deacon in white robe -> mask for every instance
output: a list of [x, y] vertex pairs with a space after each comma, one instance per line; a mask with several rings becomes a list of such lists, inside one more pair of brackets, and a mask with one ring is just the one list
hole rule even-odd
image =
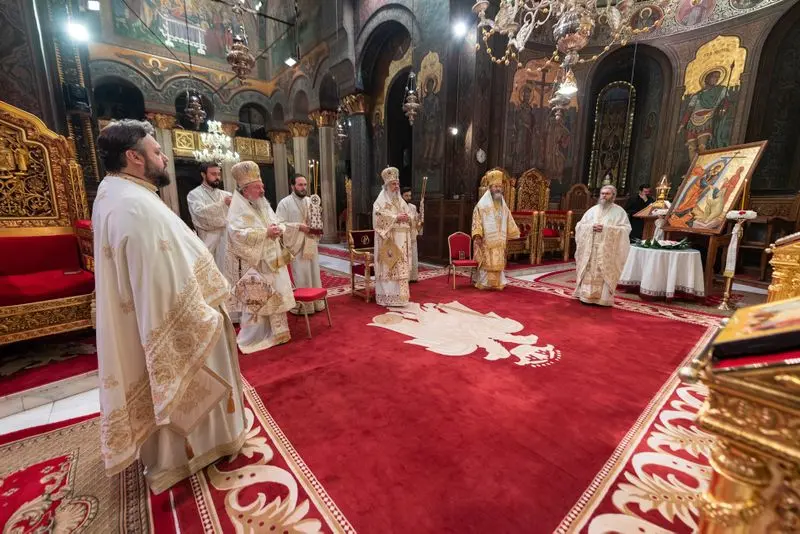
[[411, 245], [412, 249], [411, 254], [411, 267], [409, 279], [410, 282], [417, 282], [419, 274], [418, 249], [418, 237], [422, 235], [424, 222], [421, 216], [422, 210], [418, 211], [415, 205], [411, 204], [412, 195], [411, 188], [404, 188], [402, 195], [409, 208], [411, 220]]
[[170, 183], [166, 171], [167, 161], [146, 122], [126, 120], [113, 122], [101, 131], [97, 144], [102, 161], [109, 174], [100, 183], [93, 209], [94, 249], [96, 285], [96, 328], [99, 374], [101, 456], [108, 476], [117, 475], [140, 458], [149, 487], [158, 494], [213, 462], [237, 452], [246, 438], [241, 379], [233, 327], [223, 305], [230, 289], [202, 240], [157, 197], [157, 187]]
[[508, 239], [517, 239], [520, 234], [519, 229], [503, 197], [503, 174], [499, 171], [491, 171], [487, 174], [488, 188], [473, 210], [472, 227], [471, 234], [475, 245], [474, 258], [479, 264], [475, 286], [480, 289], [502, 290], [506, 284], [506, 278], [504, 272], [506, 264], [506, 252]]
[[615, 203], [616, 191], [615, 187], [607, 185], [602, 187], [598, 204], [589, 209], [577, 224], [575, 232], [576, 246], [576, 288], [573, 295], [585, 303], [606, 306], [613, 306], [615, 291], [630, 249], [629, 238], [631, 227], [626, 211]]
[[280, 238], [285, 229], [264, 196], [264, 188], [258, 165], [250, 160], [233, 165], [232, 173], [237, 185], [228, 215], [228, 254], [236, 259], [225, 264], [240, 264], [241, 276], [234, 286], [233, 292], [241, 313], [240, 331], [237, 338], [238, 346], [243, 353], [248, 354], [288, 342], [291, 338], [286, 313], [296, 306], [289, 275], [286, 266], [292, 257], [289, 251], [281, 245]]
[[411, 211], [400, 194], [399, 185], [399, 170], [390, 166], [382, 171], [383, 188], [373, 205], [373, 226], [375, 233], [374, 255], [375, 259], [376, 303], [383, 306], [402, 307], [408, 304], [410, 298], [409, 285], [409, 278], [411, 266]]
[[[321, 228], [311, 228], [310, 217], [312, 210], [311, 200], [307, 194], [307, 180], [304, 176], [298, 175], [292, 179], [292, 192], [279, 202], [276, 211], [278, 217], [285, 227], [283, 242], [293, 256], [291, 265], [295, 286], [299, 288], [322, 288], [320, 272], [318, 249], [319, 236], [322, 232]], [[294, 309], [291, 313], [311, 313], [324, 310], [325, 305], [324, 301], [317, 301], [313, 303], [298, 303], [298, 308]]]
[[200, 239], [204, 242], [214, 258], [217, 266], [220, 270], [224, 270], [226, 240], [225, 236], [228, 208], [232, 198], [232, 194], [222, 189], [222, 175], [219, 165], [212, 163], [203, 163], [200, 168], [202, 183], [188, 193], [187, 198], [188, 207], [193, 225]]

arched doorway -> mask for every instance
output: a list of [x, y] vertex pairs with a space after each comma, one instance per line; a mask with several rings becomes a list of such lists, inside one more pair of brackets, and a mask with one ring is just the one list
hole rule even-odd
[[795, 195], [800, 189], [800, 92], [798, 88], [800, 84], [800, 3], [792, 8], [776, 23], [763, 48], [745, 141], [768, 140], [768, 144], [760, 162], [753, 175], [750, 190], [764, 193]]
[[263, 106], [254, 103], [250, 103], [242, 106], [239, 111], [239, 128], [236, 134], [238, 136], [248, 137], [258, 139], [267, 139], [267, 133], [270, 127], [270, 122], [268, 112]]
[[95, 85], [93, 92], [95, 116], [100, 120], [121, 119], [133, 119], [142, 120], [145, 116], [145, 109], [144, 98], [140, 90], [126, 80], [114, 78], [115, 79], [106, 79]]
[[667, 109], [664, 105], [671, 82], [672, 74], [669, 60], [663, 52], [651, 46], [639, 44], [624, 47], [609, 54], [601, 60], [593, 74], [587, 97], [582, 100], [589, 106], [587, 117], [584, 183], [597, 190], [606, 180], [617, 187], [620, 198], [626, 196], [643, 184], [652, 184], [664, 170], [658, 166], [665, 156], [663, 127], [668, 123]]

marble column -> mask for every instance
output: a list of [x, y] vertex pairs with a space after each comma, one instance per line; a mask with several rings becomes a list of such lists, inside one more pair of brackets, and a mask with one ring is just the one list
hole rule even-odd
[[322, 110], [311, 112], [311, 117], [319, 129], [320, 161], [320, 183], [323, 212], [323, 235], [320, 242], [327, 243], [334, 243], [338, 242], [336, 203], [335, 160], [335, 146], [334, 142], [335, 134], [335, 126], [337, 115], [336, 111]]
[[287, 124], [293, 138], [294, 164], [296, 176], [298, 174], [309, 177], [308, 156], [308, 137], [314, 127], [312, 124], [301, 122], [291, 122]]
[[159, 194], [162, 201], [170, 207], [176, 214], [180, 216], [180, 207], [176, 179], [173, 149], [172, 136], [171, 130], [175, 127], [176, 121], [176, 117], [171, 115], [158, 113], [148, 113], [146, 116], [147, 120], [153, 125], [155, 132], [155, 139], [160, 144], [162, 151], [168, 158], [168, 165], [167, 172], [171, 179], [168, 185], [159, 189]]
[[370, 191], [372, 183], [370, 139], [369, 128], [367, 122], [367, 114], [369, 106], [369, 97], [361, 92], [343, 97], [342, 103], [349, 116], [349, 133], [351, 152], [351, 171], [354, 226], [359, 229], [358, 214], [371, 213], [372, 201]]
[[288, 166], [287, 152], [286, 143], [289, 138], [290, 132], [282, 130], [269, 131], [269, 137], [272, 144], [272, 150], [274, 165], [274, 171], [276, 191], [276, 197], [279, 202], [290, 193], [289, 185]]

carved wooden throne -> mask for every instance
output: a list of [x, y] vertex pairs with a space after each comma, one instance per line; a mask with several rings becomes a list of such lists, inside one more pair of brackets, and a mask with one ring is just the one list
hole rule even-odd
[[536, 230], [531, 243], [532, 250], [531, 257], [531, 264], [541, 263], [544, 253], [549, 252], [559, 252], [566, 257], [569, 252], [569, 235], [572, 222], [572, 212], [568, 210], [549, 210], [550, 182], [540, 170], [533, 168], [524, 172], [519, 178], [517, 184], [517, 211], [534, 211], [536, 220], [534, 226]]
[[94, 288], [92, 234], [82, 172], [75, 158], [74, 147], [67, 139], [51, 131], [36, 117], [0, 100], [0, 255], [3, 259], [0, 263], [0, 345], [47, 335], [92, 327], [92, 299]]
[[[352, 182], [348, 177], [345, 181], [345, 186], [347, 205], [347, 223], [348, 246], [350, 257], [351, 295], [363, 297], [366, 302], [370, 302], [372, 294], [371, 285], [371, 279], [374, 274], [374, 230], [353, 230], [353, 219]], [[356, 285], [356, 277], [363, 279], [364, 283], [364, 289]]]
[[565, 256], [565, 262], [572, 254], [574, 249], [573, 245], [575, 238], [575, 226], [580, 220], [588, 209], [590, 209], [595, 202], [588, 187], [584, 184], [573, 184], [562, 199], [561, 207], [562, 211], [572, 211], [572, 218], [568, 242], [569, 251]]

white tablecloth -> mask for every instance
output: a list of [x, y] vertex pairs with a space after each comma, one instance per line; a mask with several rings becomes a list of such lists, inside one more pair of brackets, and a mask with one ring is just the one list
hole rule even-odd
[[674, 298], [676, 292], [700, 297], [704, 297], [704, 276], [700, 252], [694, 249], [676, 250], [651, 249], [632, 246], [618, 284], [621, 287], [639, 287], [639, 292], [644, 295], [658, 297]]

